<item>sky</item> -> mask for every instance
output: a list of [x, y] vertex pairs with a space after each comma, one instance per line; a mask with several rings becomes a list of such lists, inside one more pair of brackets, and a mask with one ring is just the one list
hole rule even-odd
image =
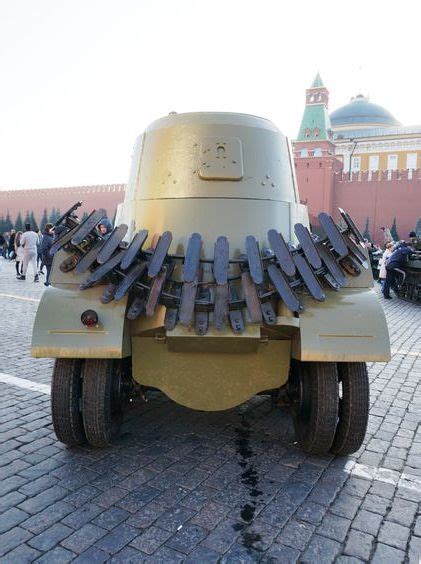
[[124, 183], [127, 179], [134, 140], [150, 122], [173, 111], [229, 111], [250, 113], [269, 118], [289, 137], [296, 137], [304, 106], [305, 92], [318, 70], [330, 92], [330, 110], [335, 109], [360, 92], [387, 108], [405, 125], [421, 124], [420, 24], [421, 4], [418, 0], [402, 0], [398, 3], [370, 0], [335, 1], [279, 0], [215, 0], [208, 2], [188, 0], [0, 0], [0, 189], [8, 189]]

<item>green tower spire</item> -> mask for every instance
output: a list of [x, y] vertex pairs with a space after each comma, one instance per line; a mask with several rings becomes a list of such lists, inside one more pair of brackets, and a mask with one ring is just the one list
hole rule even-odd
[[324, 86], [324, 85], [319, 72], [318, 71], [315, 77], [311, 86], [311, 88], [323, 88]]
[[328, 111], [328, 98], [329, 94], [321, 79], [319, 71], [314, 79], [310, 88], [306, 90], [306, 104], [298, 135], [297, 141], [305, 141], [326, 140], [330, 140], [330, 130], [331, 126]]

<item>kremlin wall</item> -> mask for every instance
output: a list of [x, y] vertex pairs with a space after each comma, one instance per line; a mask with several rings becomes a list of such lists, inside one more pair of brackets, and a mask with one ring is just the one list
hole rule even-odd
[[[329, 94], [318, 73], [310, 88], [306, 90], [305, 108], [297, 138], [292, 143], [300, 200], [308, 205], [311, 223], [317, 226], [317, 214], [321, 211], [329, 212], [339, 221], [338, 207], [345, 209], [352, 217], [362, 232], [368, 230], [369, 238], [378, 243], [384, 243], [382, 227], [391, 227], [395, 221], [399, 238], [407, 238], [410, 231], [415, 230], [421, 216], [421, 126], [403, 126], [385, 109], [360, 94], [344, 106], [328, 114]], [[103, 207], [111, 220], [114, 216], [116, 207], [124, 198], [125, 184], [111, 184], [107, 185], [25, 190], [0, 190], [0, 224], [4, 224], [4, 220], [8, 214], [13, 224], [20, 211], [22, 220], [32, 212], [39, 226], [43, 217], [51, 218], [58, 210], [62, 213], [78, 201], [84, 201], [79, 215]]]

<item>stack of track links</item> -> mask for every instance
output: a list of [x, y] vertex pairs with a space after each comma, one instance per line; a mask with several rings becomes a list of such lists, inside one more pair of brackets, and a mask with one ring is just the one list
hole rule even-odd
[[173, 235], [168, 230], [159, 236], [154, 236], [150, 248], [143, 248], [148, 236], [147, 230], [138, 231], [129, 244], [123, 241], [128, 229], [124, 224], [115, 227], [107, 239], [103, 239], [96, 228], [103, 217], [103, 212], [94, 211], [81, 223], [74, 212], [82, 204], [78, 202], [55, 223], [65, 226], [64, 234], [52, 245], [51, 254], [63, 249], [70, 254], [59, 266], [64, 273], [74, 269], [79, 275], [89, 271], [88, 279], [79, 287], [83, 290], [99, 284], [107, 283], [101, 298], [103, 303], [121, 299], [130, 292], [127, 317], [132, 320], [142, 315], [153, 316], [158, 303], [166, 307], [165, 328], [172, 331], [178, 322], [195, 330], [198, 335], [205, 335], [209, 326], [209, 312], [215, 329], [222, 330], [228, 323], [237, 335], [244, 331], [244, 322], [276, 324], [276, 303], [280, 298], [291, 312], [297, 314], [303, 310], [300, 296], [304, 291], [320, 302], [326, 300], [324, 285], [337, 291], [346, 283], [346, 275], [358, 276], [362, 268], [368, 269], [368, 262], [362, 246], [363, 238], [348, 214], [339, 208], [344, 226], [337, 226], [330, 215], [321, 212], [318, 217], [324, 235], [319, 237], [313, 234], [300, 222], [293, 227], [299, 244], [295, 246], [286, 242], [277, 229], [269, 229], [267, 237], [271, 248], [260, 249], [256, 238], [250, 234], [245, 241], [245, 254], [235, 259], [229, 259], [229, 240], [221, 235], [215, 242], [213, 259], [201, 259], [202, 237], [194, 232], [189, 239], [185, 255], [168, 254]]

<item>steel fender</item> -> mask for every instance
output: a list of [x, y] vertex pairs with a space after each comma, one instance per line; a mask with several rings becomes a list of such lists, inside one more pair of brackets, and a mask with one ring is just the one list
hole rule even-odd
[[[38, 308], [33, 330], [31, 352], [33, 357], [72, 358], [121, 358], [131, 354], [129, 337], [125, 321], [125, 314], [127, 302], [127, 298], [104, 305], [100, 303], [100, 299], [104, 286], [81, 291], [72, 284], [65, 288], [59, 288], [49, 287], [44, 293]], [[96, 327], [88, 328], [83, 325], [80, 318], [83, 311], [93, 309], [97, 312], [99, 321]]]
[[303, 301], [305, 310], [300, 316], [300, 332], [293, 338], [292, 349], [292, 358], [304, 361], [336, 361], [340, 362], [389, 361], [391, 357], [389, 336], [385, 316], [381, 305], [374, 291], [370, 289], [343, 288], [338, 292], [328, 292], [325, 302], [321, 303], [306, 297]]

